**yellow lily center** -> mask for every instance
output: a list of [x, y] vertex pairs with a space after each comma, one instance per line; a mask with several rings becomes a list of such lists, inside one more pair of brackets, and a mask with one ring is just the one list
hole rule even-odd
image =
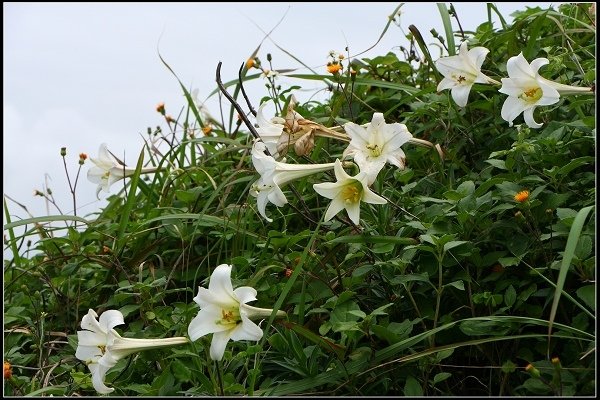
[[237, 325], [240, 321], [241, 323], [241, 318], [238, 309], [222, 309], [221, 312], [221, 319], [216, 321], [217, 326], [218, 325]]
[[525, 101], [533, 103], [538, 101], [543, 95], [543, 90], [539, 87], [533, 87], [526, 90], [521, 94], [520, 98]]
[[363, 189], [362, 184], [358, 181], [354, 181], [356, 182], [350, 183], [343, 188], [341, 192], [341, 196], [345, 203], [355, 203], [359, 202], [362, 196]]
[[369, 151], [370, 156], [375, 157], [377, 157], [381, 155], [382, 151], [382, 147], [376, 144], [368, 144], [366, 147]]
[[469, 84], [473, 82], [475, 77], [470, 75], [471, 74], [457, 73], [452, 73], [451, 76], [454, 81], [458, 84], [461, 85], [465, 84]]

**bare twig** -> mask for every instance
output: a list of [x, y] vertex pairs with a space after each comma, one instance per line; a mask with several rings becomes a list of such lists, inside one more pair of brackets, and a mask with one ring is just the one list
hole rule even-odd
[[256, 117], [257, 116], [257, 112], [256, 111], [253, 107], [248, 97], [244, 87], [243, 85], [242, 72], [245, 64], [243, 62], [239, 70], [238, 75], [239, 83], [242, 94], [249, 108], [251, 113]]
[[[222, 82], [221, 77], [221, 68], [222, 62], [219, 62], [216, 71], [216, 81], [218, 86], [220, 90], [223, 94], [235, 108], [238, 114], [245, 124], [255, 139], [259, 139], [260, 141], [260, 136], [253, 125], [248, 119], [245, 113], [241, 107], [231, 95], [227, 91]], [[268, 153], [268, 150], [265, 150], [265, 153]]]

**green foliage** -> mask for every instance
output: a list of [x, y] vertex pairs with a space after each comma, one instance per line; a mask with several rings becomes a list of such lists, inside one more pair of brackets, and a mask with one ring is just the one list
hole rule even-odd
[[[222, 126], [203, 119], [183, 85], [188, 107], [172, 132], [150, 131], [133, 176], [107, 206], [94, 215], [40, 217], [22, 221], [13, 221], [5, 200], [5, 244], [14, 256], [4, 264], [4, 360], [12, 364], [13, 376], [5, 382], [5, 395], [95, 395], [87, 366], [74, 357], [81, 318], [90, 310], [120, 309], [127, 324], [117, 328], [124, 337], [149, 338], [184, 336], [199, 307], [191, 300], [218, 264], [232, 264], [234, 285], [257, 288], [256, 307], [285, 309], [288, 319], [262, 321], [265, 334], [260, 342], [229, 341], [222, 363], [209, 359], [210, 335], [188, 345], [133, 354], [108, 371], [106, 382], [119, 395], [159, 396], [266, 395], [519, 396], [588, 395], [595, 393], [595, 100], [593, 96], [563, 96], [557, 104], [536, 108], [535, 119], [544, 123], [540, 130], [529, 129], [518, 116], [513, 128], [499, 116], [504, 96], [491, 85], [474, 84], [466, 108], [457, 107], [447, 91], [437, 93], [439, 73], [425, 56], [390, 53], [370, 59], [352, 60], [352, 67], [332, 75], [293, 75], [300, 83], [307, 78], [327, 83], [332, 91], [328, 102], [299, 104], [295, 109], [306, 119], [330, 127], [348, 122], [369, 123], [375, 111], [384, 113], [386, 122], [404, 122], [414, 137], [440, 146], [443, 156], [434, 149], [405, 144], [407, 168], [384, 167], [372, 189], [389, 200], [387, 205], [362, 204], [360, 228], [341, 213], [329, 222], [321, 222], [328, 204], [311, 186], [324, 179], [313, 176], [296, 181], [285, 188], [288, 206], [266, 206], [273, 223], [264, 221], [248, 191], [258, 176], [250, 160], [252, 137], [233, 116]], [[486, 21], [473, 32], [447, 32], [441, 47], [467, 39], [470, 47], [483, 46], [490, 50], [482, 71], [497, 80], [506, 76], [506, 60], [522, 51], [528, 61], [544, 56], [551, 62], [540, 71], [546, 79], [577, 86], [595, 85], [595, 25], [591, 23], [586, 4], [562, 4], [558, 11], [529, 8], [514, 15], [514, 23], [498, 30]], [[309, 156], [287, 155], [287, 163], [324, 163], [340, 157], [346, 144], [318, 137]], [[271, 79], [267, 98], [286, 108], [294, 88], [280, 88]], [[146, 164], [163, 168], [149, 180], [139, 173]], [[150, 152], [151, 144], [166, 139], [168, 151]], [[22, 244], [29, 235], [38, 238], [35, 248], [23, 251]], [[454, 11], [440, 6], [446, 28]], [[529, 198], [519, 203], [513, 196], [528, 189]], [[419, 48], [416, 26], [411, 32], [414, 52]], [[525, 370], [528, 363], [539, 369], [539, 377]], [[14, 234], [16, 226], [27, 226], [24, 235]], [[231, 80], [237, 97], [240, 92], [239, 82]], [[209, 126], [213, 132], [205, 136], [201, 128]], [[259, 77], [245, 73], [245, 80]]]

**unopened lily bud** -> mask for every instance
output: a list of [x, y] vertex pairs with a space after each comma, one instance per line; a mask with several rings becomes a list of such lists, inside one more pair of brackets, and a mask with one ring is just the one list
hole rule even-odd
[[267, 53], [267, 61], [271, 62], [272, 61], [272, 57], [271, 53]]
[[558, 370], [562, 369], [561, 368], [561, 363], [559, 357], [553, 357], [551, 360], [551, 362], [555, 367]]
[[61, 147], [60, 151], [60, 155], [63, 157], [67, 156], [66, 155], [66, 147]]
[[256, 63], [254, 58], [249, 58], [246, 62], [245, 66], [248, 70], [254, 67]]
[[162, 102], [156, 106], [156, 111], [163, 115], [164, 117], [165, 113], [165, 104]]
[[529, 372], [532, 377], [536, 378], [540, 378], [541, 375], [539, 370], [532, 365], [533, 364], [528, 364], [525, 369], [528, 373]]

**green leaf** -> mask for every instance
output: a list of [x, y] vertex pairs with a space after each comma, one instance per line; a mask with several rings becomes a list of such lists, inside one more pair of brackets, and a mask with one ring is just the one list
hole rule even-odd
[[511, 285], [510, 285], [505, 292], [504, 297], [504, 301], [507, 306], [510, 307], [515, 303], [517, 296], [515, 288]]
[[596, 294], [595, 296], [596, 286], [594, 285], [587, 285], [580, 288], [576, 291], [576, 295], [589, 307], [595, 312]]
[[423, 391], [421, 386], [417, 379], [416, 379], [412, 376], [408, 376], [404, 387], [404, 396], [423, 396]]
[[124, 315], [122, 316], [126, 317], [133, 312], [138, 310], [140, 309], [140, 305], [138, 304], [130, 304], [122, 307], [118, 310]]
[[435, 385], [451, 377], [453, 375], [450, 373], [446, 372], [442, 372], [435, 375], [433, 381], [433, 385]]
[[506, 164], [504, 160], [492, 159], [487, 159], [489, 160], [485, 160], [485, 162], [491, 165], [496, 168], [504, 170], [507, 170]]
[[384, 243], [403, 244], [407, 245], [412, 244], [416, 244], [419, 242], [412, 238], [392, 236], [363, 235], [351, 235], [349, 236], [341, 236], [333, 239], [327, 242], [328, 244], [345, 243]]
[[579, 240], [575, 249], [575, 255], [578, 259], [583, 260], [590, 256], [592, 252], [593, 243], [591, 237], [588, 235], [582, 235]]
[[324, 337], [318, 335], [314, 333], [308, 329], [300, 325], [291, 322], [281, 321], [280, 323], [287, 328], [292, 330], [310, 341], [318, 345], [323, 349], [327, 351], [335, 354], [339, 359], [343, 359], [346, 349], [345, 347], [335, 343], [328, 339]]
[[501, 257], [503, 258], [499, 258], [498, 261], [503, 267], [514, 266], [519, 265], [519, 258], [515, 257]]
[[463, 291], [465, 290], [464, 283], [462, 280], [458, 280], [444, 285], [444, 287], [450, 286]]
[[191, 369], [178, 359], [172, 359], [170, 366], [174, 376], [178, 381], [187, 382], [191, 381], [192, 373]]
[[466, 243], [470, 243], [467, 241], [452, 241], [445, 243], [443, 247], [445, 253], [446, 252], [451, 249], [457, 247]]

